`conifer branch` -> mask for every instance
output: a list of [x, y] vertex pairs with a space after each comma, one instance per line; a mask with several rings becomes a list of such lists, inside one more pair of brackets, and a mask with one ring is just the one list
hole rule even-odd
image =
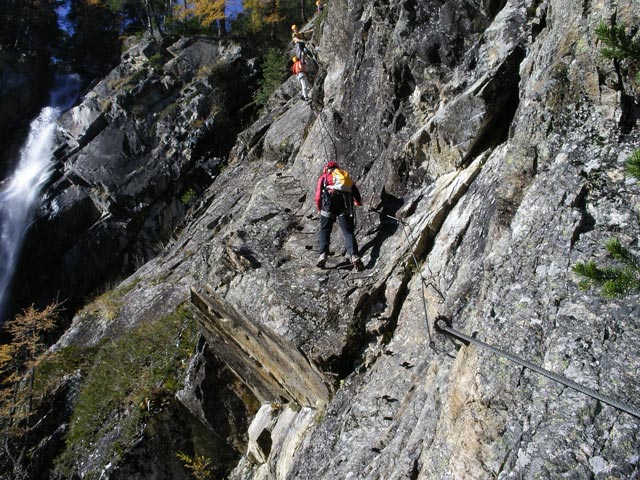
[[[626, 174], [639, 180], [640, 180], [640, 148], [631, 154], [627, 159], [626, 164]], [[640, 80], [640, 71], [638, 80]]]
[[623, 246], [617, 238], [611, 238], [605, 244], [606, 250], [618, 261], [626, 266], [626, 267], [640, 271], [640, 259], [627, 248]]
[[617, 270], [610, 267], [600, 267], [592, 260], [584, 263], [580, 262], [576, 263], [573, 268], [574, 272], [584, 278], [581, 283], [581, 288], [600, 285], [615, 278], [617, 274]]
[[596, 27], [595, 31], [597, 38], [606, 46], [601, 49], [601, 53], [605, 58], [623, 60], [628, 58], [637, 60], [640, 59], [640, 44], [634, 42], [632, 36], [626, 33], [624, 25], [619, 24], [609, 27], [603, 22]]
[[609, 253], [617, 260], [623, 263], [624, 267], [604, 266], [599, 266], [592, 260], [584, 263], [580, 262], [573, 265], [573, 271], [583, 279], [579, 283], [579, 289], [586, 290], [592, 287], [601, 287], [601, 291], [602, 295], [608, 298], [622, 297], [634, 293], [640, 293], [640, 259], [619, 243], [618, 239], [611, 239], [606, 243], [606, 247]]
[[603, 296], [610, 298], [620, 298], [633, 293], [639, 291], [640, 285], [633, 271], [629, 269], [622, 269], [615, 280], [605, 282], [602, 287]]

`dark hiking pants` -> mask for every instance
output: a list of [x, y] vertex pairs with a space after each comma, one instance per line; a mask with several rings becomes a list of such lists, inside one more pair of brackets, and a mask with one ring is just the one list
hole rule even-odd
[[321, 213], [321, 224], [319, 238], [320, 252], [329, 254], [330, 238], [333, 226], [337, 218], [341, 228], [344, 240], [346, 251], [349, 256], [358, 255], [358, 248], [354, 233], [354, 217], [345, 211], [338, 215], [332, 214], [327, 215], [326, 211]]

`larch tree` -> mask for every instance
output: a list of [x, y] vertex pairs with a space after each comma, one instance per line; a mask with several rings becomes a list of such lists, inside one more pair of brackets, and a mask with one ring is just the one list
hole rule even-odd
[[3, 329], [11, 338], [11, 342], [0, 345], [0, 431], [3, 435], [2, 446], [6, 457], [10, 459], [14, 469], [15, 478], [21, 478], [23, 474], [22, 468], [26, 447], [25, 437], [32, 427], [30, 420], [34, 412], [34, 384], [37, 367], [46, 349], [45, 336], [55, 328], [60, 305], [52, 304], [40, 311], [31, 306], [11, 319], [5, 321]]
[[214, 23], [225, 19], [225, 0], [195, 0], [195, 15], [204, 27], [209, 27]]
[[224, 22], [226, 19], [226, 0], [182, 0], [174, 6], [174, 16], [175, 20], [187, 23], [189, 19], [195, 19], [200, 26], [206, 28], [211, 28], [212, 25], [217, 25], [219, 35], [224, 31]]
[[244, 8], [245, 12], [248, 12], [250, 23], [251, 30], [255, 32], [261, 30], [265, 22], [265, 18], [267, 15], [267, 10], [271, 2], [263, 0], [245, 0], [244, 4]]
[[280, 4], [280, 0], [273, 0], [271, 3], [270, 9], [267, 11], [264, 19], [265, 23], [273, 25], [277, 23], [282, 22], [285, 18], [281, 12]]
[[210, 28], [215, 24], [218, 28], [218, 35], [220, 36], [225, 32], [226, 9], [226, 4], [225, 0], [195, 0], [195, 15], [201, 25], [206, 28]]

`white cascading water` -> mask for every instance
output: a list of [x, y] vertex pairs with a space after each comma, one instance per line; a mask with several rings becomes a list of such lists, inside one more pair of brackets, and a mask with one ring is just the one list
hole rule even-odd
[[11, 282], [21, 251], [23, 241], [39, 202], [41, 190], [53, 171], [52, 155], [55, 147], [54, 142], [57, 119], [62, 112], [72, 106], [75, 101], [81, 82], [79, 75], [57, 75], [51, 94], [51, 105], [44, 108], [36, 119], [32, 121], [27, 140], [21, 151], [17, 167], [0, 192], [0, 323], [4, 320], [5, 311], [10, 292]]

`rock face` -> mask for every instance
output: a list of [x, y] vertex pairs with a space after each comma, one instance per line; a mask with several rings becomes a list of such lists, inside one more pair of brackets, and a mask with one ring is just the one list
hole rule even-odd
[[[190, 211], [184, 229], [155, 258], [135, 272], [136, 287], [122, 295], [122, 309], [111, 319], [79, 314], [57, 346], [96, 345], [103, 339], [121, 335], [144, 319], [160, 317], [196, 294], [193, 308], [199, 315], [203, 343], [177, 401], [184, 422], [171, 421], [175, 439], [185, 437], [198, 417], [211, 437], [193, 436], [193, 452], [208, 450], [222, 437], [231, 448], [218, 475], [233, 479], [438, 478], [636, 478], [640, 473], [638, 463], [640, 420], [471, 345], [467, 346], [435, 332], [432, 322], [442, 314], [454, 328], [637, 407], [640, 332], [638, 296], [607, 302], [594, 291], [580, 291], [570, 268], [578, 261], [604, 257], [603, 241], [614, 235], [637, 250], [639, 185], [623, 176], [624, 159], [639, 145], [637, 98], [628, 68], [601, 58], [594, 31], [600, 21], [639, 25], [640, 11], [635, 1], [521, 0], [491, 1], [333, 0], [326, 21], [316, 25], [319, 68], [311, 103], [300, 101], [297, 81], [291, 77], [274, 95], [262, 118], [239, 135], [228, 164]], [[314, 201], [315, 182], [326, 160], [336, 160], [352, 173], [372, 210], [359, 209], [357, 235], [366, 269], [315, 268], [318, 221]], [[130, 119], [123, 118], [94, 134], [91, 150], [67, 164], [76, 179], [106, 164], [126, 163], [110, 153], [114, 143], [131, 153], [145, 150]], [[135, 465], [140, 478], [187, 478], [186, 472], [145, 468], [174, 454], [177, 443], [166, 435], [147, 449], [150, 436], [144, 437], [122, 464], [103, 470], [103, 478], [134, 478]], [[213, 379], [221, 370], [236, 374], [250, 393], [228, 395], [242, 400], [226, 418], [241, 418], [236, 430], [214, 425], [207, 399], [219, 397]], [[106, 202], [140, 164], [134, 160], [97, 182]], [[160, 103], [163, 78], [139, 86]], [[334, 231], [332, 267], [344, 250], [340, 234]], [[135, 212], [136, 204], [122, 201], [134, 195], [123, 189], [116, 204]], [[86, 458], [99, 459], [101, 451], [87, 450]], [[175, 176], [152, 177], [155, 186]]]
[[[148, 40], [137, 42], [123, 55], [121, 64], [87, 93], [81, 103], [64, 114], [60, 121], [57, 171], [27, 241], [15, 288], [18, 305], [49, 303], [54, 298], [67, 298], [72, 309], [96, 287], [131, 272], [142, 263], [156, 254], [206, 186], [210, 184], [230, 147], [229, 137], [234, 135], [229, 122], [241, 123], [237, 109], [250, 101], [247, 87], [253, 80], [252, 66], [241, 59], [239, 47], [206, 39], [190, 38], [165, 47]], [[226, 88], [233, 81], [234, 89]]]

